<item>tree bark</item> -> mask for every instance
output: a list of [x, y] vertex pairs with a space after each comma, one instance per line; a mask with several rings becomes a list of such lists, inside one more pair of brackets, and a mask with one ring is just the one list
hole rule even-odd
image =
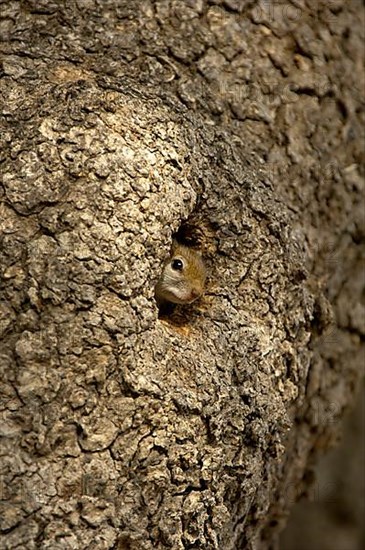
[[[0, 307], [2, 394], [2, 548], [54, 549], [273, 549], [293, 502], [306, 490], [315, 456], [337, 438], [344, 410], [350, 405], [361, 378], [364, 326], [362, 261], [364, 256], [363, 173], [364, 72], [362, 48], [364, 7], [360, 0], [265, 2], [239, 0], [73, 1], [1, 2], [2, 71], [1, 76], [1, 300]], [[154, 298], [154, 286], [175, 235], [203, 251], [210, 275], [205, 296], [197, 303], [160, 316]]]

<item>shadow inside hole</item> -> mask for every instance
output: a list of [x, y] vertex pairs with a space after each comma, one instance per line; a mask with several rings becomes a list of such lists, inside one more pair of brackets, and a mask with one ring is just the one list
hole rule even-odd
[[173, 234], [172, 239], [185, 246], [195, 249], [201, 249], [204, 238], [203, 228], [194, 221], [190, 220], [187, 220], [182, 223], [177, 232]]
[[196, 300], [198, 301], [188, 305], [183, 305], [175, 304], [167, 302], [158, 306], [159, 311], [158, 316], [159, 319], [162, 320], [175, 327], [185, 327], [192, 324], [194, 320], [201, 316], [201, 312], [197, 307], [200, 300]]

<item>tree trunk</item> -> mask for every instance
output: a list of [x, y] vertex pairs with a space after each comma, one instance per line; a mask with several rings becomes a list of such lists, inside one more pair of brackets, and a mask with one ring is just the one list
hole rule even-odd
[[[1, 300], [0, 304], [2, 400], [2, 548], [34, 549], [265, 549], [272, 547], [291, 507], [307, 486], [310, 469], [317, 454], [337, 437], [343, 412], [352, 401], [361, 376], [361, 338], [365, 333], [362, 267], [364, 224], [362, 197], [363, 179], [363, 5], [359, 0], [268, 2], [237, 0], [75, 1], [30, 0], [1, 3], [2, 70], [1, 77]], [[210, 276], [202, 300], [162, 315], [155, 304], [154, 289], [173, 237], [202, 250]]]

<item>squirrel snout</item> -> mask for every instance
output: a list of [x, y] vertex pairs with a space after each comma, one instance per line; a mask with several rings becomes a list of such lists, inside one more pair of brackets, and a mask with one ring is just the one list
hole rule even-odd
[[193, 301], [200, 297], [203, 291], [203, 290], [199, 288], [192, 288], [190, 293], [192, 301]]
[[203, 291], [204, 289], [200, 287], [193, 287], [186, 293], [185, 297], [184, 302], [189, 304], [193, 302], [199, 298], [203, 293]]

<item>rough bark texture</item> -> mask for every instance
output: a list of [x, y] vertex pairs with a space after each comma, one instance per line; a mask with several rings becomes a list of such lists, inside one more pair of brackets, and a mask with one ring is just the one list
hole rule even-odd
[[[365, 515], [365, 472], [364, 468], [365, 460], [365, 395], [364, 388], [359, 394], [355, 408], [348, 413], [343, 429], [343, 438], [340, 445], [333, 448], [321, 458], [315, 466], [316, 480], [307, 490], [304, 498], [294, 505], [287, 526], [280, 536], [280, 550], [359, 550], [365, 547], [365, 527], [363, 519]], [[293, 494], [293, 504], [295, 501], [295, 494]]]
[[[318, 451], [327, 447], [336, 435], [338, 420], [352, 399], [361, 375], [361, 338], [364, 334], [364, 301], [361, 267], [364, 237], [362, 204], [363, 174], [363, 6], [360, 0], [263, 2], [233, 0], [145, 1], [85, 0], [61, 2], [33, 0], [1, 3], [1, 188], [1, 376], [3, 383], [1, 548], [149, 550], [153, 548], [264, 549], [273, 546], [293, 501], [307, 487], [307, 473]], [[153, 295], [154, 286], [175, 232], [185, 241], [203, 248], [209, 270], [208, 290], [200, 303], [160, 319]]]

